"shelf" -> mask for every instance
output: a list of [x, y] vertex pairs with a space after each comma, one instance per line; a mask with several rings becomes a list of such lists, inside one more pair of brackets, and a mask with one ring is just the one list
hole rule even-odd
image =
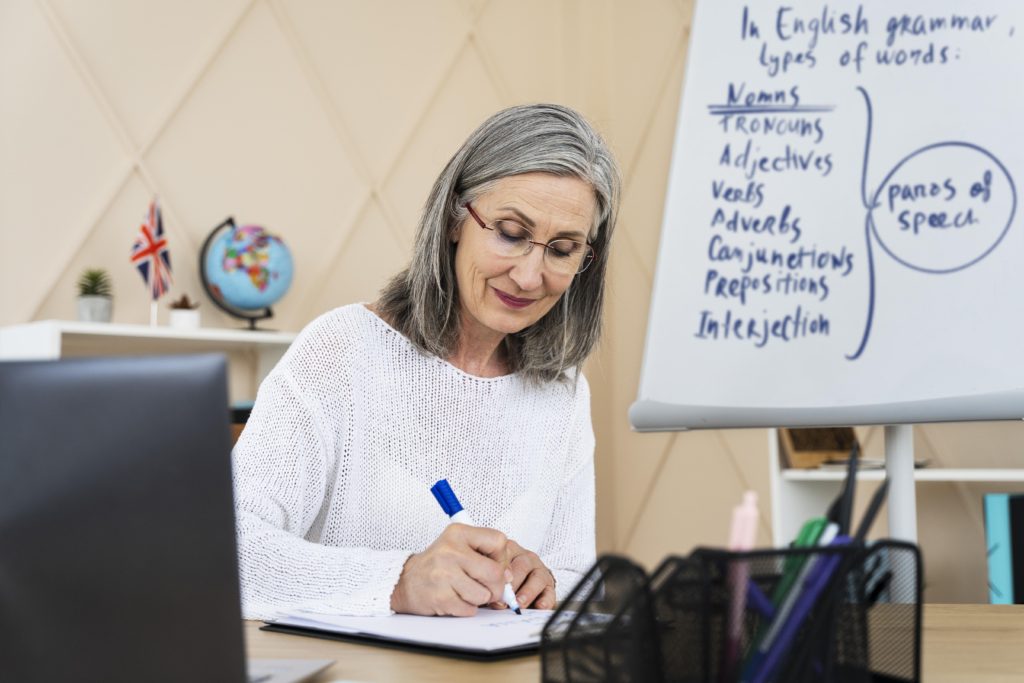
[[166, 326], [156, 326], [53, 320], [42, 320], [0, 329], [0, 343], [24, 335], [34, 336], [52, 334], [62, 335], [65, 339], [82, 338], [108, 338], [174, 340], [204, 342], [246, 346], [263, 345], [288, 345], [295, 339], [295, 333], [274, 331], [214, 328], [183, 329]]
[[227, 354], [231, 368], [240, 364], [254, 371], [246, 374], [229, 370], [229, 394], [233, 400], [253, 400], [259, 384], [281, 358], [296, 337], [296, 333], [288, 332], [239, 329], [205, 328], [189, 329], [155, 326], [52, 320], [43, 320], [0, 328], [0, 360], [43, 360], [76, 357], [217, 353]]
[[75, 355], [77, 350], [92, 356], [91, 351], [146, 353], [221, 351], [274, 349], [282, 352], [296, 338], [294, 333], [273, 331], [212, 328], [186, 329], [156, 326], [50, 320], [46, 320], [0, 328], [0, 358], [21, 359]]
[[[946, 468], [915, 468], [913, 478], [918, 482], [1024, 482], [1024, 469]], [[845, 471], [830, 471], [787, 469], [781, 471], [782, 480], [797, 482], [836, 482], [844, 480], [846, 475]], [[885, 469], [872, 469], [858, 472], [858, 479], [868, 481], [881, 481], [885, 476]]]

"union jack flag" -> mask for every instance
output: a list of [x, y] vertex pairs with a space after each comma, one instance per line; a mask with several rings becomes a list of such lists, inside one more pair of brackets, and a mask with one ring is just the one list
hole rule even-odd
[[163, 228], [162, 216], [156, 198], [151, 203], [144, 222], [140, 227], [141, 234], [134, 244], [131, 251], [131, 260], [151, 290], [151, 298], [155, 301], [169, 290], [171, 278], [171, 269], [170, 256]]

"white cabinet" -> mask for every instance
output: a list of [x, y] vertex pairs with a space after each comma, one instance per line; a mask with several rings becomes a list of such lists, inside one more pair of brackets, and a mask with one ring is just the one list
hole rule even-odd
[[259, 383], [280, 359], [297, 335], [287, 332], [200, 328], [196, 329], [180, 329], [171, 327], [49, 320], [0, 327], [0, 360], [58, 359], [66, 357], [144, 355], [219, 352], [227, 354], [229, 361], [229, 393], [233, 402], [252, 400]]

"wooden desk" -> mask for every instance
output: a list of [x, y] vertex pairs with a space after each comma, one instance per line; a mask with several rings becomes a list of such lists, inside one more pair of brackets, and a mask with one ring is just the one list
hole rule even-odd
[[244, 626], [248, 657], [257, 658], [291, 658], [334, 659], [336, 664], [315, 679], [316, 683], [329, 683], [336, 680], [355, 683], [399, 682], [404, 683], [478, 683], [482, 681], [489, 683], [536, 682], [540, 680], [540, 658], [535, 655], [489, 663], [482, 663], [437, 656], [411, 653], [399, 650], [323, 639], [260, 631], [261, 622], [246, 621]]
[[[407, 681], [466, 683], [485, 680], [489, 683], [540, 681], [540, 660], [535, 656], [484, 664], [355, 644], [259, 631], [260, 622], [246, 622], [246, 637], [249, 656], [269, 658], [320, 658], [337, 660], [333, 667], [315, 680], [319, 683], [342, 680], [364, 683]], [[926, 605], [924, 609], [922, 675], [924, 683], [982, 683], [1024, 680], [1024, 606], [961, 605]]]
[[923, 633], [923, 682], [928, 683], [981, 683], [1024, 680], [1024, 605], [938, 605], [926, 604], [924, 608]]

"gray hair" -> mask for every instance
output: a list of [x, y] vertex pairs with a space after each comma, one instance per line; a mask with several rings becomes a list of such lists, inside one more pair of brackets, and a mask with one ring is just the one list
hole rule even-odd
[[459, 330], [459, 297], [455, 271], [455, 244], [449, 239], [468, 215], [463, 205], [486, 193], [501, 178], [534, 172], [576, 177], [593, 186], [598, 210], [588, 239], [595, 251], [595, 259], [586, 271], [576, 276], [559, 301], [542, 319], [518, 333], [507, 335], [504, 342], [510, 370], [535, 383], [567, 378], [566, 369], [580, 367], [600, 338], [608, 250], [617, 217], [621, 180], [618, 166], [604, 140], [580, 114], [569, 108], [550, 103], [511, 107], [492, 116], [470, 135], [436, 180], [420, 217], [411, 264], [386, 285], [377, 304], [379, 312], [422, 351], [446, 359], [455, 353]]

